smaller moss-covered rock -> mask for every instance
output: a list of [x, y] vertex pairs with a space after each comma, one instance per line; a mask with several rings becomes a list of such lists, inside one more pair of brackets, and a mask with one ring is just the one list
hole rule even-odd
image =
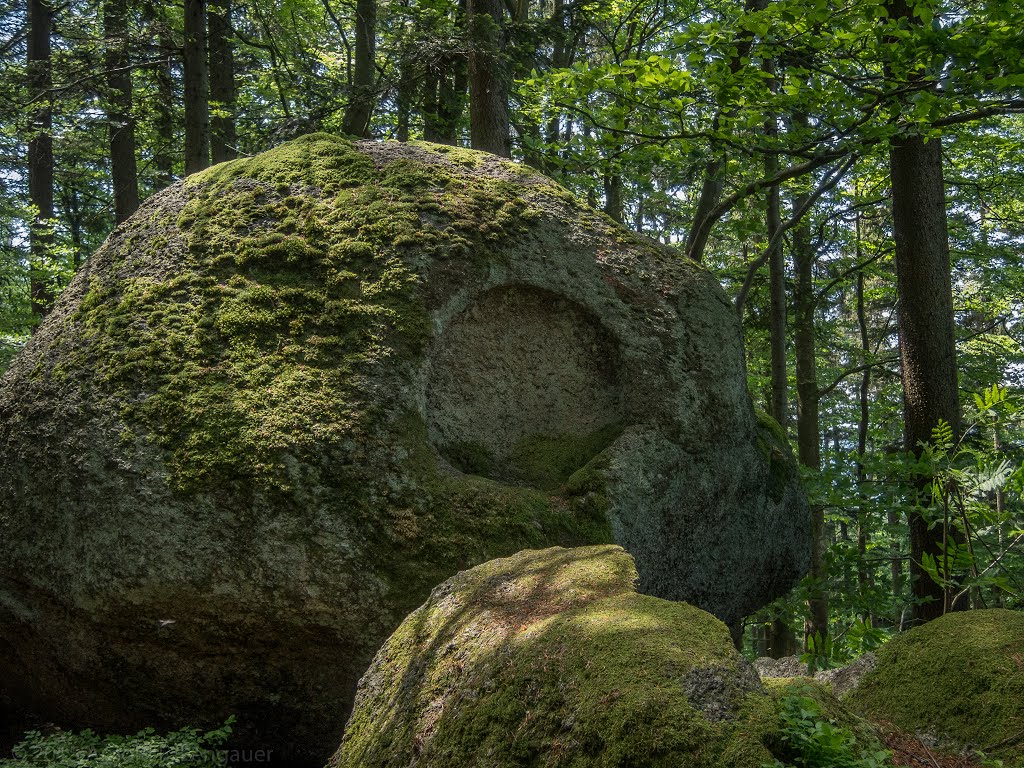
[[753, 669], [736, 653], [725, 624], [693, 606], [637, 594], [634, 562], [620, 547], [610, 546], [526, 551], [463, 571], [434, 590], [427, 602], [406, 620], [378, 653], [360, 685], [341, 748], [330, 763], [335, 768], [517, 766], [644, 766], [758, 768], [774, 759], [770, 745], [780, 745], [779, 696], [766, 695]]
[[951, 747], [979, 749], [1011, 766], [1024, 766], [1024, 613], [1005, 610], [978, 610], [947, 615], [895, 637], [878, 652], [875, 668], [845, 701], [872, 719], [884, 721]]

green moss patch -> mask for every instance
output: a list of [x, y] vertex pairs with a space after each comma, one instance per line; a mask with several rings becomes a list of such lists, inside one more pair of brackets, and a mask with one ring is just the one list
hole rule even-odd
[[289, 489], [288, 458], [313, 456], [322, 446], [371, 430], [380, 399], [363, 385], [382, 367], [402, 358], [415, 359], [431, 336], [417, 264], [466, 251], [486, 263], [490, 242], [528, 226], [528, 204], [509, 181], [487, 175], [462, 173], [451, 162], [424, 163], [397, 155], [380, 165], [348, 140], [315, 133], [260, 155], [219, 165], [188, 178], [182, 207], [155, 210], [159, 230], [180, 231], [187, 253], [169, 276], [159, 279], [137, 272], [138, 258], [159, 263], [166, 240], [128, 236], [127, 242], [154, 252], [142, 255], [129, 248], [113, 254], [111, 270], [94, 272], [77, 316], [88, 345], [77, 358], [62, 362], [65, 372], [80, 366], [90, 368], [127, 423], [168, 450], [171, 483], [182, 490], [198, 490], [240, 478], [254, 487]]
[[953, 746], [980, 749], [1012, 766], [1024, 766], [1024, 614], [1006, 610], [979, 610], [949, 614], [897, 636], [878, 651], [876, 668], [864, 677], [859, 687], [846, 699], [849, 704], [872, 719], [890, 722], [902, 730], [928, 735]]
[[774, 759], [769, 747], [778, 728], [778, 703], [761, 692], [756, 676], [734, 651], [727, 628], [714, 617], [691, 606], [636, 594], [632, 559], [616, 546], [522, 552], [511, 558], [493, 561], [458, 575], [434, 591], [429, 601], [402, 624], [378, 655], [364, 679], [341, 749], [331, 764], [348, 768], [416, 764], [420, 766], [644, 766], [758, 768]]

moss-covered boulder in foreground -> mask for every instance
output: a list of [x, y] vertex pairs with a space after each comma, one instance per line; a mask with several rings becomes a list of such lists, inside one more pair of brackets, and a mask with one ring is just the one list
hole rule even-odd
[[331, 754], [357, 681], [381, 643], [433, 587], [462, 568], [529, 547], [618, 541], [637, 558], [641, 592], [692, 602], [731, 623], [783, 592], [805, 571], [809, 521], [788, 452], [754, 415], [747, 393], [739, 326], [716, 280], [675, 252], [620, 229], [544, 177], [488, 155], [441, 146], [361, 142], [314, 134], [260, 155], [207, 169], [153, 197], [87, 262], [0, 384], [0, 698], [20, 701], [61, 724], [127, 731], [146, 726], [214, 725], [235, 713], [238, 744], [316, 763]]
[[342, 746], [331, 765], [347, 768], [379, 768], [414, 764], [423, 768], [526, 766], [718, 766], [759, 768], [771, 756], [741, 711], [751, 709], [765, 716], [767, 702], [754, 670], [736, 654], [726, 627], [712, 616], [693, 607], [638, 594], [635, 589], [636, 573], [630, 557], [616, 546], [525, 551], [460, 573], [434, 590], [428, 601], [405, 621], [380, 650], [360, 684]]
[[796, 758], [782, 733], [782, 713], [786, 697], [802, 697], [822, 718], [848, 726], [871, 749], [879, 748], [871, 730], [814, 682], [774, 680], [766, 691], [752, 668], [735, 650], [725, 625], [696, 607], [638, 594], [633, 560], [617, 545], [522, 552], [460, 573], [434, 590], [427, 602], [405, 620], [378, 653], [359, 686], [354, 710], [331, 768], [460, 768], [567, 767], [761, 768], [776, 758]]
[[844, 701], [873, 720], [890, 722], [897, 727], [946, 746], [982, 750], [991, 757], [1003, 760], [1006, 766], [1024, 766], [1024, 613], [995, 609], [952, 613], [896, 636], [878, 651], [876, 666]]

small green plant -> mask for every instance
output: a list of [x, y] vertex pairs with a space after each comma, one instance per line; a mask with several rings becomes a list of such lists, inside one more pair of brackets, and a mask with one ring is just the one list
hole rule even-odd
[[783, 759], [765, 765], [765, 768], [886, 768], [892, 765], [889, 752], [881, 748], [879, 743], [859, 744], [856, 735], [846, 728], [839, 726], [824, 715], [819, 704], [809, 696], [794, 694], [780, 699], [782, 727], [780, 736], [783, 743], [782, 754]]
[[205, 733], [188, 727], [165, 735], [159, 735], [151, 727], [131, 736], [112, 735], [102, 736], [88, 729], [79, 733], [61, 732], [46, 736], [38, 731], [30, 731], [13, 750], [14, 759], [0, 759], [0, 768], [213, 768], [227, 765], [226, 754], [221, 748], [230, 734], [234, 717], [230, 717], [222, 727]]
[[[1024, 468], [1007, 458], [999, 446], [999, 428], [1020, 416], [1019, 409], [1006, 388], [995, 385], [974, 395], [975, 410], [966, 417], [964, 433], [957, 439], [950, 425], [943, 420], [932, 430], [932, 442], [924, 444], [918, 472], [932, 480], [926, 498], [931, 499], [931, 508], [922, 510], [933, 526], [942, 530], [942, 544], [938, 555], [923, 552], [921, 566], [932, 580], [943, 587], [947, 598], [943, 613], [971, 590], [979, 591], [983, 588], [1017, 597], [1019, 586], [1007, 568], [1006, 557], [1024, 538], [1019, 511], [1004, 502], [1006, 489], [1020, 486], [1024, 476]], [[995, 436], [979, 439], [986, 430]]]

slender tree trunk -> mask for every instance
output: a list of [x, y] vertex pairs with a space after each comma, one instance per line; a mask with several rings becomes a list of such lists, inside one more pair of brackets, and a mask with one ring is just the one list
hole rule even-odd
[[440, 143], [441, 133], [441, 128], [439, 116], [439, 92], [441, 80], [445, 77], [439, 66], [437, 71], [428, 71], [424, 82], [421, 109], [424, 126], [424, 139], [431, 142]]
[[[769, 323], [770, 349], [770, 414], [785, 430], [788, 424], [788, 380], [786, 346], [786, 323], [787, 319], [785, 269], [781, 240], [772, 248], [768, 256], [770, 292]], [[774, 238], [781, 225], [779, 191], [777, 184], [768, 190], [766, 217], [769, 242]], [[768, 172], [771, 165], [778, 163], [773, 155], [765, 164]]]
[[[869, 586], [869, 575], [866, 562], [866, 554], [868, 539], [868, 528], [867, 524], [868, 512], [867, 496], [864, 490], [866, 475], [864, 461], [866, 452], [870, 413], [869, 402], [871, 379], [871, 369], [867, 364], [870, 354], [870, 344], [865, 303], [865, 278], [863, 270], [859, 270], [857, 277], [856, 307], [861, 349], [861, 362], [864, 366], [859, 387], [859, 410], [856, 479], [860, 501], [858, 512], [858, 584], [861, 595], [865, 594]], [[856, 247], [858, 264], [862, 261], [861, 230], [861, 221], [859, 213], [856, 222]]]
[[214, 164], [237, 158], [236, 144], [235, 107], [236, 98], [234, 53], [232, 39], [233, 32], [231, 0], [210, 0], [207, 15], [209, 46], [209, 94], [211, 114], [210, 121], [210, 139], [211, 159]]
[[376, 15], [377, 11], [376, 0], [356, 0], [355, 39], [355, 58], [353, 72], [352, 95], [343, 118], [342, 131], [347, 134], [362, 137], [369, 137], [369, 125], [375, 100], [374, 95], [374, 84]]
[[84, 261], [82, 229], [83, 231], [83, 214], [78, 190], [73, 185], [63, 192], [62, 201], [63, 217], [67, 227], [73, 251], [73, 265], [76, 272]]
[[139, 200], [135, 137], [135, 122], [132, 112], [132, 82], [129, 53], [128, 20], [128, 8], [126, 0], [104, 0], [103, 17], [105, 44], [105, 64], [107, 72], [107, 112], [115, 220], [118, 224], [129, 218], [139, 206]]
[[184, 98], [185, 120], [185, 173], [188, 175], [208, 167], [210, 163], [209, 73], [208, 69], [205, 0], [184, 0]]
[[605, 197], [605, 201], [604, 212], [615, 221], [621, 223], [623, 223], [622, 176], [609, 170], [606, 170], [603, 178]]
[[458, 144], [459, 134], [459, 125], [466, 107], [469, 78], [468, 59], [462, 54], [453, 55], [447, 68], [452, 76], [442, 76], [440, 83], [438, 97], [438, 142], [454, 146]]
[[[932, 430], [943, 420], [951, 426], [955, 436], [959, 434], [960, 418], [951, 281], [942, 162], [941, 142], [937, 139], [926, 142], [917, 136], [895, 140], [889, 150], [898, 296], [897, 318], [904, 399], [904, 447], [919, 455], [921, 442], [931, 441]], [[941, 526], [929, 527], [929, 522], [918, 510], [909, 512], [912, 588], [916, 600], [911, 621], [916, 624], [938, 617], [950, 608], [948, 591], [931, 579], [921, 565], [926, 553], [941, 561], [943, 533]], [[921, 478], [919, 490], [925, 502], [931, 478]]]
[[29, 87], [33, 96], [39, 96], [31, 127], [31, 136], [28, 143], [28, 181], [30, 201], [34, 209], [34, 219], [30, 224], [30, 293], [32, 314], [39, 320], [48, 313], [52, 297], [47, 278], [46, 266], [53, 241], [52, 221], [54, 210], [54, 172], [51, 98], [48, 92], [52, 86], [51, 51], [50, 42], [53, 10], [52, 5], [44, 0], [29, 0], [29, 26], [27, 44], [27, 66]]
[[[715, 155], [707, 162], [701, 189], [692, 224], [688, 232], [685, 250], [688, 257], [701, 263], [714, 221], [710, 221], [710, 215], [720, 201], [725, 184], [726, 155], [722, 152]], [[730, 70], [734, 76], [745, 66], [744, 60], [748, 59], [754, 38], [753, 33], [746, 30], [739, 34], [736, 41], [735, 52], [730, 59]], [[764, 9], [768, 0], [744, 0], [744, 12], [749, 13]], [[722, 119], [729, 116], [721, 112], [714, 117], [712, 132], [716, 131], [720, 128]]]
[[400, 142], [407, 142], [410, 137], [410, 121], [413, 97], [411, 77], [403, 70], [400, 74], [396, 95], [396, 139]]
[[498, 0], [468, 0], [466, 18], [470, 41], [469, 68], [471, 147], [505, 157], [510, 157], [510, 144], [506, 73], [503, 59], [504, 51], [502, 21], [502, 3]]
[[175, 112], [174, 83], [173, 77], [174, 49], [173, 41], [169, 37], [164, 26], [155, 14], [155, 8], [147, 2], [144, 6], [149, 22], [159, 24], [160, 31], [157, 36], [161, 60], [154, 70], [157, 96], [153, 104], [156, 144], [153, 149], [153, 164], [156, 175], [155, 184], [157, 189], [162, 189], [170, 185], [174, 178]]
[[[812, 241], [809, 224], [804, 220], [794, 227], [792, 236], [795, 278], [794, 291], [794, 333], [797, 410], [798, 415], [797, 428], [798, 457], [801, 464], [816, 471], [821, 469], [820, 393], [816, 366], [815, 299], [813, 277], [813, 271], [816, 255]], [[811, 507], [811, 563], [810, 574], [814, 582], [808, 600], [809, 618], [805, 625], [805, 649], [810, 650], [811, 640], [821, 646], [829, 636], [828, 615], [829, 611], [828, 594], [824, 584], [827, 574], [824, 555], [826, 545], [825, 534], [824, 508], [819, 504]], [[798, 194], [793, 201], [794, 210], [799, 210], [807, 200]]]

